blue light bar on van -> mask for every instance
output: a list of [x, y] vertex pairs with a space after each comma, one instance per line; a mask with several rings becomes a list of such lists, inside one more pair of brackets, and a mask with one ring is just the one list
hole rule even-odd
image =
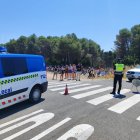
[[7, 49], [5, 47], [1, 46], [0, 47], [0, 53], [7, 53]]

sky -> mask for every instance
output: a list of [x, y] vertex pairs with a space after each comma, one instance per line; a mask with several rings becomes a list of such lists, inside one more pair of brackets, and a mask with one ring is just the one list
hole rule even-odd
[[11, 39], [18, 39], [21, 35], [28, 36], [35, 34], [38, 36], [64, 36], [67, 34], [74, 33], [76, 34], [78, 38], [84, 38], [91, 39], [100, 45], [101, 49], [105, 51], [111, 51], [114, 47], [114, 42], [118, 33], [119, 35], [119, 30], [126, 28], [130, 30], [135, 25], [140, 24], [140, 0], [0, 0], [0, 44], [8, 42]]

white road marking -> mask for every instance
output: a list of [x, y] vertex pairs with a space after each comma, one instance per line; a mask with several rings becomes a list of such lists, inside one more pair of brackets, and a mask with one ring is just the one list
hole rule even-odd
[[56, 129], [61, 126], [67, 122], [71, 120], [71, 118], [67, 118], [58, 123], [48, 129], [44, 131], [38, 135], [34, 137], [31, 139], [29, 140], [38, 140], [45, 136]]
[[140, 102], [140, 95], [132, 95], [134, 96], [130, 97], [127, 99], [107, 109], [110, 110], [112, 111], [120, 114], [124, 112], [125, 111], [139, 102]]
[[56, 140], [68, 140], [70, 138], [76, 138], [78, 140], [86, 140], [91, 136], [94, 131], [94, 127], [90, 126], [92, 125], [84, 124], [80, 124], [82, 125], [78, 125], [74, 127], [67, 132]]
[[52, 86], [57, 84], [61, 84], [57, 82], [53, 82], [55, 83], [48, 83], [48, 86]]
[[52, 86], [48, 86], [49, 90], [50, 88], [61, 87], [65, 87], [66, 85], [67, 84], [68, 86], [71, 85], [76, 85], [77, 83], [66, 83], [64, 84], [54, 85]]
[[[100, 104], [106, 101], [110, 100], [114, 98], [113, 95], [109, 94], [106, 95], [102, 96], [101, 96], [97, 98], [95, 98], [91, 100], [87, 101], [87, 102], [91, 104], [96, 105]], [[121, 89], [121, 94], [124, 94], [129, 92], [131, 90], [129, 89], [123, 89], [122, 91]]]
[[140, 121], [140, 116], [136, 119], [139, 121]]
[[3, 134], [9, 131], [21, 126], [26, 124], [30, 122], [34, 122], [36, 123], [31, 126], [29, 126], [29, 127], [22, 130], [4, 139], [5, 140], [11, 140], [23, 134], [36, 127], [46, 122], [54, 117], [54, 114], [52, 113], [43, 113], [41, 114], [40, 114], [31, 118], [28, 119], [20, 123], [14, 125], [5, 129], [0, 131], [0, 134]]
[[86, 97], [97, 94], [98, 93], [99, 93], [112, 89], [112, 87], [105, 87], [107, 88], [103, 88], [92, 91], [83, 93], [82, 94], [78, 94], [73, 96], [70, 96], [76, 99], [78, 99]]
[[73, 83], [73, 81], [67, 81], [61, 82], [63, 81], [58, 81], [54, 82], [49, 82], [48, 85], [52, 86], [56, 84], [64, 84], [69, 83]]
[[[89, 86], [81, 88], [70, 90], [69, 89], [69, 93], [74, 93], [80, 91], [86, 90], [98, 87], [102, 86], [100, 85], [96, 85], [92, 86]], [[64, 94], [64, 92], [59, 92], [62, 94]]]
[[67, 81], [69, 80], [64, 81], [60, 81], [59, 79], [57, 80], [50, 81], [47, 83], [51, 84], [56, 83], [63, 83], [70, 82], [74, 82], [72, 81]]
[[[76, 85], [72, 85], [72, 87], [69, 83], [68, 88], [68, 89], [78, 87], [90, 85], [91, 84], [84, 84]], [[53, 91], [64, 90], [65, 88], [65, 86], [63, 87], [51, 89], [49, 90]]]
[[41, 109], [37, 111], [36, 111], [24, 116], [18, 118], [8, 122], [0, 125], [0, 128], [4, 127], [11, 124], [26, 118], [41, 112], [45, 110]]

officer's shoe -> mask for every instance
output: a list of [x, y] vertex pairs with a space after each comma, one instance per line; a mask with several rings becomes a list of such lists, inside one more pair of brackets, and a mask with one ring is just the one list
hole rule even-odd
[[117, 92], [118, 95], [120, 95], [120, 92]]
[[115, 92], [111, 92], [109, 93], [115, 95]]

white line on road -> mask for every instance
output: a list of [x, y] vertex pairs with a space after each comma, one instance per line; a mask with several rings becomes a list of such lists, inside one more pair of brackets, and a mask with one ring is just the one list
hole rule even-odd
[[44, 131], [38, 135], [34, 137], [31, 139], [29, 140], [38, 140], [45, 136], [56, 129], [61, 126], [67, 122], [71, 120], [71, 118], [67, 118], [65, 119], [51, 127]]
[[45, 110], [41, 109], [40, 110], [33, 112], [27, 115], [21, 117], [8, 122], [1, 125], [0, 124], [0, 128], [4, 127], [11, 124], [26, 118], [41, 112]]
[[41, 114], [40, 114], [31, 118], [28, 119], [20, 123], [14, 125], [5, 129], [0, 131], [0, 134], [3, 134], [9, 131], [19, 127], [26, 124], [31, 122], [35, 122], [34, 124], [16, 133], [2, 140], [11, 140], [27, 132], [40, 125], [48, 121], [54, 117], [54, 114], [52, 113], [43, 113]]
[[49, 90], [51, 88], [59, 87], [63, 87], [67, 85], [66, 84], [69, 86], [70, 85], [75, 85], [79, 83], [66, 83], [64, 84], [55, 85], [51, 86], [48, 86]]
[[[102, 86], [100, 85], [96, 85], [92, 86], [89, 86], [81, 88], [70, 90], [69, 89], [69, 93], [74, 93], [80, 91], [86, 90], [98, 87]], [[59, 92], [62, 94], [64, 94], [64, 92]]]
[[78, 94], [73, 96], [70, 96], [76, 99], [78, 99], [86, 97], [97, 94], [98, 93], [99, 93], [112, 89], [112, 87], [105, 87], [107, 88], [103, 88], [92, 91], [83, 93], [82, 94]]
[[120, 114], [124, 112], [125, 111], [139, 102], [140, 102], [140, 95], [132, 95], [134, 96], [130, 97], [127, 99], [107, 109], [110, 110], [112, 111]]
[[71, 138], [74, 138], [78, 140], [86, 140], [91, 136], [94, 131], [94, 127], [90, 125], [86, 124], [82, 124], [78, 125], [74, 127], [67, 132], [56, 140], [67, 140]]
[[[68, 88], [68, 89], [78, 87], [90, 85], [91, 84], [84, 84], [76, 85], [72, 85], [72, 87], [69, 83]], [[65, 86], [63, 87], [52, 89], [49, 90], [53, 91], [64, 90], [65, 88]]]
[[73, 81], [67, 81], [61, 82], [63, 81], [59, 81], [55, 82], [51, 82], [51, 84], [49, 81], [48, 85], [52, 86], [56, 84], [64, 84], [69, 83], [73, 83]]
[[140, 121], [140, 116], [136, 119], [139, 121]]
[[[101, 96], [97, 98], [95, 98], [91, 100], [87, 101], [89, 103], [95, 105], [97, 105], [109, 100], [113, 99], [114, 97], [110, 94], [106, 94], [108, 95]], [[123, 89], [122, 91], [121, 89], [121, 94], [124, 94], [129, 92], [131, 90], [129, 89]]]

